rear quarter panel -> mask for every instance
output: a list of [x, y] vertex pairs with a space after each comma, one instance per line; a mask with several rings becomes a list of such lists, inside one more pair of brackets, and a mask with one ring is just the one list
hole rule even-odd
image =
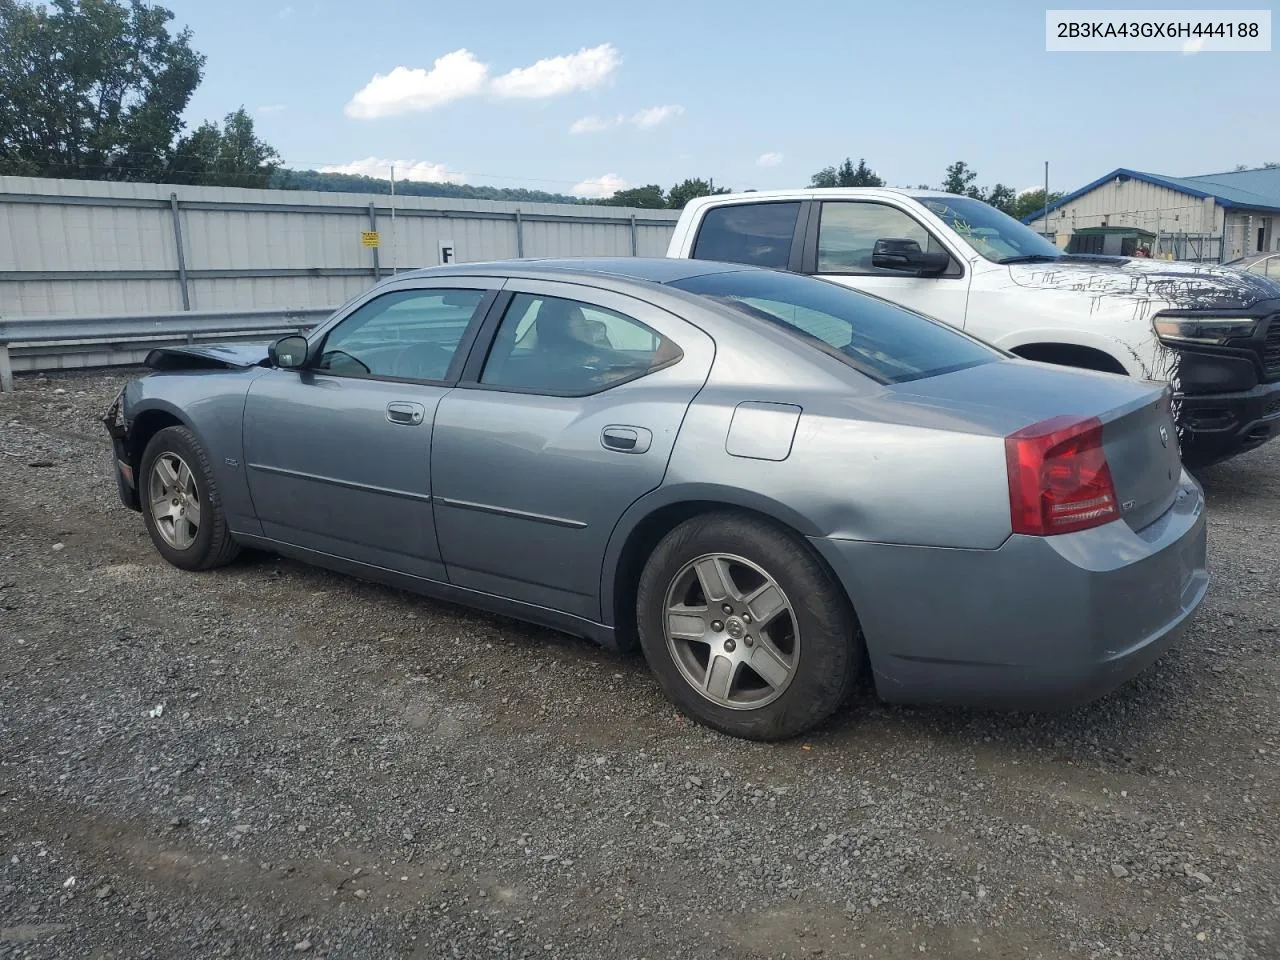
[[[208, 456], [231, 530], [236, 533], [261, 534], [250, 497], [242, 458], [242, 430], [245, 399], [249, 384], [264, 371], [260, 367], [235, 370], [203, 370], [156, 373], [129, 382], [125, 390], [124, 415], [132, 428], [150, 412], [162, 412], [174, 417], [193, 432]], [[139, 484], [146, 482], [139, 476]]]
[[[874, 391], [863, 395], [850, 391], [817, 391], [782, 387], [748, 390], [732, 384], [709, 384], [688, 412], [667, 472], [666, 493], [738, 489], [732, 500], [770, 514], [804, 535], [945, 547], [995, 548], [1010, 535], [1007, 481], [1002, 437], [960, 431], [944, 409], [912, 411], [911, 422], [884, 422]], [[790, 452], [782, 461], [730, 454], [726, 441], [737, 404], [760, 401], [795, 404], [801, 408]]]

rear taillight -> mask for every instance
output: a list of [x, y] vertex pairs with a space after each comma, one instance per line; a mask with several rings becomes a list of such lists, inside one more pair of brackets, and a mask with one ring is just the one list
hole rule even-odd
[[1102, 445], [1102, 423], [1096, 418], [1082, 420], [1069, 416], [1060, 416], [1031, 425], [1005, 438], [1012, 525], [1013, 533], [1042, 536], [1066, 533], [1106, 524], [1119, 516], [1115, 487]]

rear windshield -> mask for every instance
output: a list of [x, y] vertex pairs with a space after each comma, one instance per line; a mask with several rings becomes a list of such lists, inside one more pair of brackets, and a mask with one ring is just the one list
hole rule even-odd
[[773, 270], [744, 270], [703, 275], [676, 281], [670, 285], [730, 306], [789, 330], [882, 383], [897, 383], [937, 375], [1002, 359], [1002, 353], [948, 326], [875, 297], [824, 280]]

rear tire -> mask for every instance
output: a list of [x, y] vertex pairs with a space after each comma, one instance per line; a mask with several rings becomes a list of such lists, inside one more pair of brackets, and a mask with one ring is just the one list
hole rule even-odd
[[825, 720], [848, 701], [861, 666], [859, 629], [852, 609], [842, 589], [806, 545], [784, 530], [759, 520], [730, 512], [696, 516], [670, 531], [652, 552], [639, 581], [636, 612], [640, 645], [664, 693], [693, 720], [732, 736], [772, 742], [796, 736]]
[[147, 444], [141, 460], [139, 472], [139, 496], [145, 525], [155, 548], [170, 564], [185, 570], [205, 570], [229, 564], [238, 554], [240, 548], [231, 537], [208, 457], [193, 433], [186, 426], [171, 426], [158, 431]]

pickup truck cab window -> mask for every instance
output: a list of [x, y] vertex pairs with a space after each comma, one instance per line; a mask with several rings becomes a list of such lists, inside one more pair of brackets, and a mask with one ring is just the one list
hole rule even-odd
[[707, 211], [700, 226], [693, 250], [693, 258], [741, 263], [764, 267], [785, 268], [789, 262], [796, 225], [801, 205], [798, 201], [715, 206]]
[[888, 238], [914, 239], [924, 251], [948, 251], [918, 221], [902, 210], [884, 203], [865, 201], [827, 201], [822, 204], [818, 232], [816, 273], [838, 274], [897, 275], [899, 271], [874, 266], [872, 260], [873, 250], [877, 240]]

